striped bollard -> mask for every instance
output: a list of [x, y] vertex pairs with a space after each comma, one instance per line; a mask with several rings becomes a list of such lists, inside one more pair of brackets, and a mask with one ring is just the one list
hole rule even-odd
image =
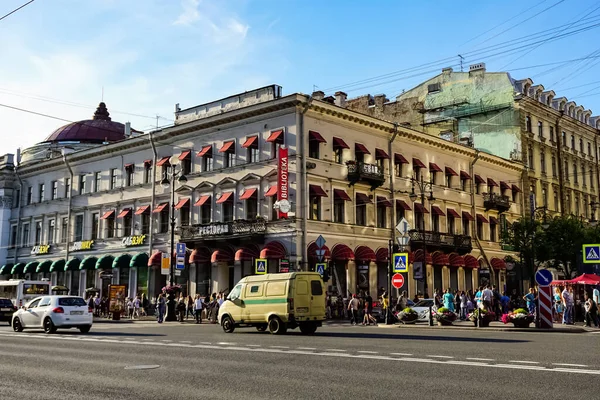
[[553, 328], [552, 290], [552, 286], [540, 286], [538, 294], [538, 303], [539, 327], [545, 329], [549, 329]]

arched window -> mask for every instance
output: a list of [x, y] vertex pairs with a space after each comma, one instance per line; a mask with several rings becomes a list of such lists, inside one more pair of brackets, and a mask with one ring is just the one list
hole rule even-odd
[[577, 184], [578, 182], [578, 172], [577, 163], [575, 162], [573, 163], [573, 167], [574, 183]]

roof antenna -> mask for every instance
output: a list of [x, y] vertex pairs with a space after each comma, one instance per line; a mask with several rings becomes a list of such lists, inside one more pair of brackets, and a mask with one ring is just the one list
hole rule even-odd
[[464, 57], [462, 55], [458, 54], [458, 56], [460, 59], [460, 71], [463, 72], [463, 63]]
[[102, 85], [102, 91], [101, 100], [103, 103], [104, 92], [104, 88]]

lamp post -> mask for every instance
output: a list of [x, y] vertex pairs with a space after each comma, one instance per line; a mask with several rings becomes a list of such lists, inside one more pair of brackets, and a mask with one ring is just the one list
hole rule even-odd
[[[170, 258], [169, 281], [169, 286], [174, 286], [175, 259], [174, 255], [175, 249], [175, 227], [176, 223], [175, 212], [175, 178], [179, 176], [178, 181], [180, 184], [184, 184], [188, 181], [183, 173], [181, 167], [176, 171], [175, 165], [171, 165], [161, 181], [161, 185], [166, 189], [171, 189], [170, 214]], [[175, 308], [176, 304], [173, 293], [169, 293], [167, 296], [167, 313], [164, 321], [175, 321], [176, 317]]]

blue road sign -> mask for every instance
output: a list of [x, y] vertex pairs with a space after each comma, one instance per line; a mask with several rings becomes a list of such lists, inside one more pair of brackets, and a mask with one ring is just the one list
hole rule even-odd
[[320, 249], [324, 246], [326, 242], [323, 236], [322, 235], [318, 235], [320, 236], [316, 239], [315, 243], [318, 249]]
[[185, 257], [186, 251], [186, 244], [184, 243], [177, 243], [176, 248], [177, 257], [178, 256], [180, 256]]
[[409, 271], [408, 270], [408, 253], [394, 253], [393, 256], [393, 272], [397, 273], [401, 273]]
[[265, 259], [256, 259], [255, 264], [255, 273], [258, 274], [266, 274], [267, 270], [267, 260]]
[[184, 243], [177, 243], [176, 246], [176, 268], [177, 270], [181, 270], [185, 269], [185, 262], [186, 248], [186, 244]]
[[316, 266], [316, 272], [317, 272], [322, 276], [323, 276], [326, 268], [326, 264], [324, 263], [317, 263]]
[[552, 273], [549, 270], [545, 269], [541, 269], [537, 271], [535, 275], [535, 279], [538, 285], [542, 287], [545, 287], [550, 285], [553, 279]]
[[600, 262], [600, 244], [583, 244], [583, 263], [588, 264], [594, 264]]

